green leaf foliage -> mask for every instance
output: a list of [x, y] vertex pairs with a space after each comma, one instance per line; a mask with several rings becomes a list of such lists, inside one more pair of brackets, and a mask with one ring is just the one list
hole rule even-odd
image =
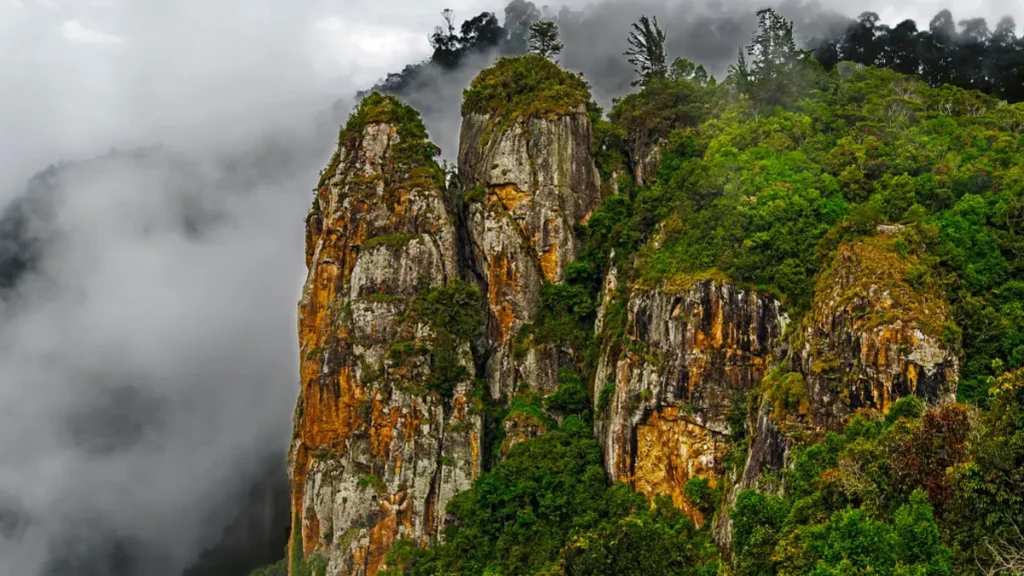
[[377, 124], [389, 125], [395, 129], [398, 141], [389, 152], [394, 161], [389, 170], [385, 170], [385, 189], [401, 186], [433, 186], [444, 188], [444, 173], [434, 159], [441, 152], [428, 138], [427, 130], [417, 110], [405, 104], [394, 96], [373, 92], [362, 99], [339, 133], [338, 150], [346, 153], [346, 158], [336, 151], [326, 169], [322, 172], [318, 188], [327, 184], [339, 171], [350, 178], [360, 172], [354, 169], [340, 170], [347, 163], [355, 162], [356, 158], [352, 153], [360, 147], [366, 127]]
[[475, 480], [473, 488], [456, 496], [447, 508], [454, 520], [446, 529], [444, 545], [418, 549], [404, 544], [390, 556], [398, 574], [412, 575], [457, 574], [535, 574], [552, 570], [567, 574], [700, 574], [699, 569], [718, 556], [706, 530], [700, 530], [667, 499], [660, 499], [654, 505], [622, 484], [609, 486], [601, 461], [600, 448], [586, 424], [571, 416], [561, 428], [512, 447], [506, 459]]
[[486, 321], [482, 298], [479, 289], [456, 278], [445, 285], [436, 287], [421, 293], [411, 303], [411, 317], [429, 326], [431, 330], [429, 353], [431, 369], [426, 384], [428, 389], [439, 394], [446, 400], [450, 400], [457, 386], [470, 380], [472, 366], [467, 366], [466, 357], [471, 343], [482, 334]]
[[506, 125], [519, 118], [542, 117], [555, 117], [567, 114], [580, 107], [585, 107], [590, 100], [589, 85], [579, 76], [562, 69], [555, 63], [538, 54], [529, 54], [524, 56], [500, 58], [492, 67], [481, 72], [464, 92], [462, 108], [462, 115], [483, 114], [500, 118]]
[[[558, 355], [559, 389], [546, 398], [523, 390], [496, 410], [487, 426], [499, 428], [507, 415], [536, 417], [548, 433], [513, 445], [503, 460], [492, 454], [485, 472], [449, 505], [444, 543], [422, 548], [402, 542], [389, 562], [393, 574], [448, 574], [939, 575], [1013, 573], [1006, 563], [1024, 555], [1024, 245], [1024, 108], [935, 80], [944, 72], [934, 61], [921, 77], [814, 57], [796, 45], [792, 25], [772, 10], [763, 10], [752, 42], [723, 83], [708, 77], [696, 63], [679, 58], [668, 68], [660, 30], [651, 22], [651, 48], [641, 90], [615, 101], [607, 117], [592, 103], [587, 108], [594, 125], [592, 151], [610, 193], [577, 231], [580, 252], [560, 284], [544, 284], [535, 320], [516, 335], [512, 355], [521, 359], [535, 346]], [[712, 544], [710, 522], [699, 528], [663, 496], [651, 502], [623, 485], [609, 485], [593, 430], [617, 399], [615, 381], [595, 381], [596, 354], [603, 347], [610, 359], [618, 358], [628, 318], [629, 291], [654, 287], [687, 288], [696, 280], [710, 278], [776, 295], [798, 328], [837, 267], [836, 255], [850, 246], [863, 247], [865, 282], [881, 285], [901, 310], [884, 318], [862, 319], [865, 326], [911, 320], [961, 353], [959, 390], [962, 403], [928, 407], [913, 394], [894, 402], [885, 416], [854, 414], [841, 430], [801, 430], [791, 438], [785, 466], [756, 487], [739, 491], [726, 474], [719, 483], [694, 478], [683, 489], [691, 507], [731, 530], [729, 550], [721, 552]], [[556, 116], [589, 103], [586, 82], [535, 55], [501, 60], [468, 88], [463, 113], [491, 114], [493, 130], [523, 117]], [[775, 415], [804, 413], [813, 398], [796, 366], [778, 365], [754, 392], [725, 399], [732, 436], [724, 468], [741, 471], [752, 445], [752, 406], [767, 406]], [[869, 33], [835, 49], [843, 53], [893, 37], [866, 14], [857, 24]], [[928, 29], [906, 35], [926, 44], [943, 34], [968, 38], [943, 16]], [[941, 299], [952, 318], [926, 317], [913, 298]], [[908, 56], [925, 61], [946, 53], [964, 57], [955, 41]], [[435, 329], [462, 343], [476, 337], [454, 320]], [[991, 81], [1000, 75], [954, 69], [949, 76]], [[618, 287], [606, 295], [601, 288], [614, 268]], [[884, 51], [854, 59], [876, 62], [895, 53]], [[594, 335], [594, 324], [603, 308], [603, 332]], [[1016, 93], [1007, 82], [987, 92]], [[470, 202], [479, 191], [463, 191]]]

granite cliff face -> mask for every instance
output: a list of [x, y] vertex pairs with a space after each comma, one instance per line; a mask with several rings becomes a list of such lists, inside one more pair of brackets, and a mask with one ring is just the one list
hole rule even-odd
[[512, 353], [513, 340], [521, 327], [535, 320], [543, 281], [562, 282], [567, 265], [575, 259], [580, 247], [573, 228], [596, 208], [600, 195], [600, 178], [591, 153], [591, 122], [583, 106], [554, 117], [522, 117], [503, 127], [501, 115], [468, 114], [463, 120], [459, 156], [459, 175], [468, 197], [465, 217], [471, 249], [470, 264], [485, 289], [490, 315], [488, 336], [492, 352], [486, 371], [492, 397], [511, 396], [522, 383], [537, 392], [551, 393], [557, 385], [557, 357], [551, 352], [533, 348], [518, 360]]
[[684, 290], [633, 291], [628, 300], [625, 336], [621, 342], [605, 341], [595, 380], [598, 419], [595, 428], [603, 449], [606, 469], [613, 481], [624, 481], [649, 497], [668, 493], [678, 505], [693, 512], [683, 492], [686, 484], [691, 478], [700, 477], [716, 481], [724, 471], [723, 459], [738, 414], [741, 423], [746, 399], [761, 380], [778, 351], [788, 320], [779, 303], [766, 295], [705, 279]]
[[[290, 455], [293, 525], [291, 565], [325, 560], [329, 574], [375, 574], [394, 540], [401, 537], [424, 542], [439, 535], [447, 502], [479, 473], [482, 424], [470, 401], [472, 362], [468, 342], [441, 342], [439, 330], [417, 311], [415, 303], [458, 280], [454, 227], [443, 202], [443, 176], [431, 158], [434, 152], [415, 113], [392, 99], [375, 95], [364, 101], [343, 132], [337, 155], [325, 174], [307, 222], [307, 260], [309, 271], [299, 307], [301, 393], [295, 413], [295, 429]], [[430, 385], [438, 375], [430, 348], [451, 346], [450, 363], [466, 369], [442, 391]]]
[[[728, 548], [730, 535], [729, 504], [741, 489], [761, 486], [765, 473], [789, 466], [791, 449], [844, 426], [855, 413], [885, 414], [899, 398], [914, 394], [934, 405], [954, 400], [961, 355], [949, 308], [898, 227], [881, 228], [875, 236], [840, 245], [830, 266], [819, 275], [809, 309], [792, 322], [783, 303], [767, 293], [735, 284], [716, 273], [654, 287], [631, 283], [632, 263], [605, 271], [594, 330], [602, 342], [596, 362], [582, 350], [557, 350], [533, 340], [545, 282], [562, 283], [583, 247], [575, 231], [599, 205], [603, 186], [591, 152], [592, 122], [584, 105], [513, 111], [478, 83], [485, 113], [471, 109], [464, 114], [456, 178], [447, 183], [416, 112], [389, 97], [370, 95], [342, 131], [338, 152], [322, 178], [307, 224], [307, 281], [299, 308], [302, 390], [296, 410], [290, 462], [293, 527], [290, 551], [291, 574], [318, 562], [330, 574], [374, 574], [386, 566], [385, 556], [399, 538], [423, 545], [443, 539], [447, 503], [478, 476], [486, 461], [561, 424], [547, 409], [569, 354], [590, 388], [595, 428], [609, 480], [625, 483], [650, 498], [665, 493], [700, 525], [711, 522], [717, 540]], [[699, 477], [725, 495], [713, 519], [705, 516], [711, 508], [688, 501], [686, 485]], [[504, 419], [487, 424], [502, 440], [484, 439], [484, 402]], [[659, 160], [653, 155], [646, 166], [634, 166], [634, 177], [652, 173]]]
[[912, 280], [916, 258], [898, 255], [892, 233], [884, 233], [873, 238], [841, 246], [834, 262], [819, 280], [812, 309], [802, 332], [804, 345], [798, 352], [797, 362], [807, 381], [812, 414], [816, 423], [835, 428], [849, 414], [858, 410], [871, 410], [883, 413], [899, 398], [914, 394], [931, 404], [954, 402], [959, 372], [959, 343], [943, 337], [944, 327], [952, 321], [949, 305], [940, 297], [935, 287], [922, 285]]
[[751, 447], [740, 487], [754, 487], [765, 470], [778, 470], [788, 464], [791, 445], [821, 436], [825, 431], [841, 429], [849, 418], [856, 413], [885, 414], [901, 397], [916, 395], [931, 406], [955, 401], [962, 352], [959, 343], [946, 328], [952, 323], [950, 308], [937, 287], [922, 278], [922, 266], [912, 251], [901, 255], [897, 246], [899, 229], [882, 228], [876, 236], [840, 246], [832, 264], [817, 281], [811, 310], [806, 314], [790, 354], [762, 384], [759, 408], [751, 423]]
[[[513, 359], [512, 346], [516, 332], [535, 318], [543, 281], [560, 282], [580, 249], [574, 227], [596, 207], [600, 191], [599, 176], [590, 152], [591, 122], [583, 106], [562, 112], [505, 117], [501, 113], [465, 115], [459, 157], [460, 197], [447, 204], [445, 176], [432, 158], [436, 154], [416, 113], [392, 98], [374, 94], [363, 101], [341, 134], [339, 150], [323, 175], [307, 225], [307, 281], [299, 308], [302, 391], [295, 414], [295, 431], [290, 458], [294, 525], [290, 555], [293, 568], [324, 562], [329, 574], [374, 574], [382, 568], [391, 545], [399, 538], [424, 544], [442, 538], [446, 504], [481, 472], [483, 426], [475, 376], [484, 376], [491, 398], [510, 398], [522, 384], [543, 395], [557, 388], [558, 356], [539, 347]], [[544, 422], [509, 418], [503, 449], [544, 432]], [[480, 315], [458, 319], [475, 306]]]

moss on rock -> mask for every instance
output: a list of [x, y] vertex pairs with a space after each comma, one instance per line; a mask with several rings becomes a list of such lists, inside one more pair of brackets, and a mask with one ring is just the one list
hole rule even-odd
[[393, 96], [374, 92], [363, 99], [340, 131], [338, 149], [321, 175], [319, 187], [327, 185], [345, 163], [352, 161], [351, 153], [359, 148], [366, 128], [375, 124], [386, 124], [394, 127], [398, 137], [397, 142], [389, 152], [393, 161], [393, 169], [402, 172], [399, 179], [387, 179], [389, 184], [401, 184], [407, 187], [444, 186], [444, 172], [434, 159], [441, 150], [429, 140], [426, 128], [418, 111]]

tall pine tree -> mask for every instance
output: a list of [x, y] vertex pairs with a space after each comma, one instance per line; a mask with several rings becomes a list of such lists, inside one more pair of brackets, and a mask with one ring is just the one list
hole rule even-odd
[[668, 72], [665, 48], [665, 34], [660, 28], [656, 18], [650, 19], [645, 15], [632, 25], [633, 29], [628, 39], [630, 48], [623, 54], [630, 57], [629, 61], [633, 66], [639, 78], [632, 82], [633, 86], [644, 86], [655, 80], [666, 78]]
[[550, 20], [543, 20], [533, 23], [530, 27], [529, 51], [549, 59], [553, 59], [562, 52], [564, 45], [560, 42], [558, 28], [555, 22]]

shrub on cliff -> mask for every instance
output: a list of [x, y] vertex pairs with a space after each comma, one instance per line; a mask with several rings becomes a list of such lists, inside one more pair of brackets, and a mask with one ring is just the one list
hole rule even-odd
[[992, 409], [982, 417], [983, 427], [972, 441], [973, 460], [952, 470], [953, 495], [947, 514], [950, 519], [946, 527], [956, 544], [966, 551], [967, 561], [976, 560], [977, 565], [991, 570], [989, 574], [1010, 572], [1011, 567], [1024, 568], [1024, 487], [1024, 369], [1019, 369], [996, 378], [990, 392]]
[[951, 516], [949, 503], [958, 499], [962, 489], [953, 480], [953, 471], [961, 469], [971, 459], [966, 440], [971, 431], [968, 409], [956, 403], [922, 412], [914, 401], [899, 403], [897, 418], [855, 417], [842, 433], [829, 433], [822, 442], [794, 449], [791, 466], [782, 472], [785, 489], [779, 496], [748, 490], [739, 494], [731, 514], [732, 525], [733, 565], [739, 575], [770, 574], [907, 574], [938, 575], [951, 573], [953, 551], [939, 529], [958, 525], [957, 516]]
[[589, 85], [580, 76], [567, 71], [537, 53], [523, 56], [500, 58], [493, 67], [483, 70], [465, 91], [462, 107], [462, 115], [477, 114], [498, 116], [506, 125], [519, 118], [542, 117], [552, 118], [567, 114], [582, 106], [586, 106], [590, 99]]
[[339, 133], [339, 149], [332, 157], [327, 168], [322, 172], [319, 186], [325, 185], [336, 175], [343, 162], [354, 160], [354, 158], [343, 158], [339, 152], [343, 150], [350, 153], [360, 146], [366, 127], [375, 124], [388, 124], [395, 128], [399, 141], [390, 152], [395, 161], [394, 169], [400, 173], [399, 181], [390, 184], [428, 183], [443, 186], [445, 175], [434, 159], [440, 152], [439, 148], [429, 141], [426, 128], [418, 111], [393, 96], [374, 92], [364, 97]]
[[621, 128], [625, 135], [625, 142], [631, 156], [650, 153], [661, 140], [666, 139], [673, 130], [695, 127], [708, 116], [711, 99], [715, 96], [716, 87], [703, 85], [697, 81], [686, 79], [673, 80], [665, 78], [650, 82], [640, 91], [616, 100], [609, 116], [612, 124]]
[[457, 386], [471, 378], [472, 374], [465, 364], [466, 347], [482, 333], [486, 320], [481, 295], [478, 288], [456, 278], [443, 286], [435, 287], [418, 295], [411, 303], [411, 316], [431, 329], [430, 345], [428, 351], [431, 369], [426, 382], [427, 389], [437, 393], [446, 400], [450, 400]]

